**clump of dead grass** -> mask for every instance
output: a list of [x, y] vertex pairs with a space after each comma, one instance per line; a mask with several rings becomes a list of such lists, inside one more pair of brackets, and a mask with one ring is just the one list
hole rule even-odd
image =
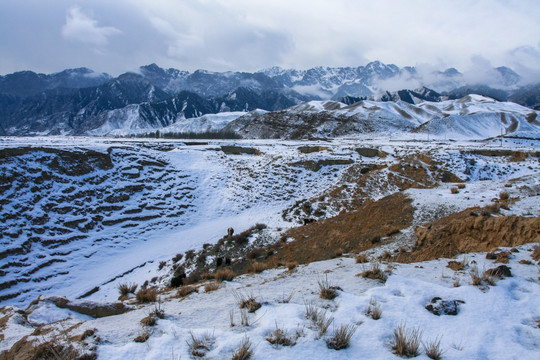
[[330, 337], [326, 341], [327, 347], [331, 349], [338, 350], [345, 349], [349, 347], [351, 338], [357, 330], [357, 326], [352, 325], [348, 325], [342, 324], [339, 328], [335, 329]]
[[377, 262], [373, 262], [371, 266], [371, 268], [365, 270], [361, 273], [356, 275], [356, 276], [360, 276], [364, 278], [368, 278], [378, 280], [384, 283], [387, 279], [387, 275], [385, 273], [380, 267], [379, 263]]
[[123, 299], [127, 298], [129, 294], [135, 294], [138, 285], [133, 283], [123, 283], [118, 285], [118, 289], [120, 293], [120, 298]]
[[431, 359], [436, 360], [441, 360], [444, 352], [445, 351], [441, 350], [440, 343], [441, 339], [442, 338], [438, 337], [433, 340], [434, 341], [426, 342], [427, 343], [422, 342], [423, 347], [426, 355], [427, 356]]
[[370, 299], [370, 303], [366, 312], [366, 315], [371, 317], [372, 319], [377, 320], [381, 318], [382, 314], [382, 310], [375, 298]]
[[531, 255], [532, 259], [536, 261], [540, 261], [540, 245], [535, 245], [533, 249], [533, 253]]
[[311, 302], [305, 302], [305, 315], [306, 319], [310, 320], [312, 324], [318, 331], [319, 336], [323, 336], [327, 331], [329, 327], [332, 323], [334, 319], [333, 317], [327, 317], [326, 310], [319, 309]]
[[252, 313], [258, 310], [262, 305], [257, 301], [256, 300], [253, 294], [242, 294], [241, 292], [233, 291], [233, 295], [236, 299], [240, 309], [245, 309], [250, 313]]
[[324, 299], [331, 300], [337, 297], [338, 295], [337, 291], [339, 288], [330, 284], [326, 275], [324, 279], [322, 279], [318, 280], [318, 283], [320, 291], [320, 298]]
[[269, 334], [265, 339], [272, 344], [277, 346], [281, 345], [282, 346], [293, 346], [296, 344], [296, 340], [288, 334], [286, 330], [282, 330], [276, 326], [276, 330]]
[[205, 283], [204, 289], [206, 293], [218, 290], [220, 288], [220, 284], [216, 282], [210, 282], [206, 284]]
[[268, 265], [266, 263], [258, 262], [253, 262], [248, 265], [247, 270], [248, 273], [260, 273], [265, 270], [268, 269]]
[[149, 288], [145, 286], [144, 286], [136, 293], [136, 298], [139, 303], [146, 303], [155, 302], [157, 298], [157, 289], [153, 287]]
[[193, 293], [198, 292], [198, 288], [196, 286], [190, 285], [185, 285], [187, 286], [183, 286], [178, 289], [176, 295], [178, 297], [185, 297]]
[[415, 357], [419, 355], [420, 340], [421, 339], [422, 331], [418, 328], [406, 329], [406, 323], [401, 323], [398, 327], [394, 329], [393, 336], [393, 340], [391, 346], [394, 353], [399, 356], [403, 356], [408, 358]]
[[227, 281], [231, 281], [234, 279], [235, 275], [233, 271], [229, 269], [219, 269], [215, 274], [215, 280], [219, 282]]
[[187, 341], [187, 344], [190, 352], [193, 357], [205, 357], [207, 352], [210, 351], [212, 339], [211, 335], [207, 333], [197, 336], [192, 332], [190, 332], [191, 339]]
[[239, 348], [233, 353], [232, 360], [247, 360], [251, 358], [252, 354], [251, 345], [252, 347], [250, 340], [246, 337], [242, 342]]
[[365, 263], [369, 262], [369, 260], [366, 254], [364, 253], [360, 254], [356, 257], [356, 263]]

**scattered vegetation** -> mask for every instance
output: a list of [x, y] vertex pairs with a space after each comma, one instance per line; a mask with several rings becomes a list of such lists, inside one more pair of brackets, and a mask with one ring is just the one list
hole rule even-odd
[[198, 292], [198, 288], [196, 286], [188, 285], [187, 286], [183, 286], [178, 289], [176, 295], [178, 297], [184, 297], [189, 295], [195, 292]]
[[142, 325], [147, 326], [154, 326], [156, 323], [157, 322], [155, 316], [151, 315], [148, 315], [140, 321]]
[[252, 347], [250, 340], [246, 337], [242, 342], [239, 348], [233, 353], [232, 360], [247, 360], [251, 358], [252, 354], [251, 345]]
[[220, 288], [220, 284], [216, 282], [210, 282], [206, 284], [205, 283], [204, 289], [206, 293], [218, 290]]
[[367, 269], [358, 275], [364, 278], [368, 278], [378, 280], [384, 283], [387, 279], [387, 275], [385, 273], [380, 267], [379, 263], [377, 262], [373, 262], [370, 269]]
[[187, 343], [190, 352], [193, 357], [206, 357], [206, 352], [210, 351], [211, 346], [212, 338], [208, 333], [203, 334], [200, 336], [196, 336], [190, 331], [191, 340], [188, 340]]
[[356, 263], [365, 263], [369, 262], [369, 260], [366, 254], [364, 253], [360, 254], [356, 257]]
[[135, 342], [142, 343], [146, 342], [149, 338], [149, 333], [148, 329], [145, 329], [143, 333], [142, 333], [134, 339]]
[[338, 295], [337, 291], [339, 288], [335, 286], [332, 286], [328, 280], [327, 276], [324, 277], [326, 278], [318, 280], [318, 284], [320, 289], [320, 298], [324, 299], [331, 300], [337, 297]]
[[118, 285], [118, 289], [120, 293], [120, 298], [124, 299], [128, 297], [129, 294], [135, 294], [138, 285], [133, 283], [123, 283]]
[[261, 308], [261, 303], [257, 302], [253, 294], [242, 294], [241, 292], [233, 291], [233, 294], [236, 299], [240, 309], [245, 309], [250, 313], [252, 313]]
[[357, 329], [357, 326], [351, 325], [346, 325], [342, 324], [338, 329], [334, 329], [333, 333], [326, 341], [327, 347], [331, 349], [338, 350], [344, 349], [349, 347], [350, 341]]
[[157, 289], [153, 287], [149, 288], [145, 286], [144, 286], [136, 293], [136, 298], [139, 303], [146, 303], [155, 302], [157, 298]]
[[382, 310], [375, 298], [370, 299], [370, 303], [366, 312], [366, 315], [371, 317], [372, 319], [377, 320], [381, 318], [382, 314]]
[[318, 331], [319, 336], [323, 336], [327, 331], [329, 327], [333, 321], [333, 317], [327, 317], [326, 311], [322, 309], [318, 309], [314, 304], [310, 302], [306, 302], [305, 305], [306, 310], [305, 311], [305, 315], [306, 319], [310, 320], [312, 324]]
[[268, 269], [268, 265], [265, 263], [257, 262], [253, 262], [248, 265], [247, 270], [248, 273], [260, 273], [265, 270]]
[[231, 281], [234, 279], [235, 275], [233, 271], [229, 269], [221, 269], [217, 271], [215, 275], [215, 280], [219, 282], [227, 281]]
[[440, 345], [441, 338], [437, 337], [433, 341], [425, 343], [424, 342], [422, 343], [425, 353], [430, 359], [437, 360], [441, 360], [444, 352], [441, 350]]
[[422, 332], [419, 328], [405, 329], [405, 323], [401, 323], [394, 331], [393, 336], [393, 340], [391, 345], [393, 352], [397, 355], [406, 357], [411, 358], [419, 355], [420, 337], [421, 339]]
[[533, 249], [533, 252], [531, 256], [535, 261], [540, 261], [540, 245], [535, 245]]
[[452, 187], [450, 190], [452, 194], [457, 194], [459, 193], [459, 189], [456, 187]]
[[278, 328], [276, 323], [276, 330], [269, 334], [265, 339], [272, 344], [278, 346], [278, 345], [285, 346], [293, 346], [296, 344], [295, 339], [294, 339], [288, 335], [287, 331], [282, 330]]

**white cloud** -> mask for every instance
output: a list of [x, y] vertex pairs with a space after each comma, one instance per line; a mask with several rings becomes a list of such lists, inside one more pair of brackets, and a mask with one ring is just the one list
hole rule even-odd
[[108, 38], [113, 35], [121, 34], [121, 31], [114, 27], [106, 26], [102, 27], [98, 26], [98, 22], [86, 14], [78, 7], [74, 7], [69, 9], [66, 15], [66, 22], [62, 28], [62, 36], [66, 39], [99, 46], [103, 46], [108, 44]]

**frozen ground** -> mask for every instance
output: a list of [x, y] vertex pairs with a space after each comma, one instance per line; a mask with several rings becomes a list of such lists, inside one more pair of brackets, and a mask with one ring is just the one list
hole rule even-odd
[[[0, 259], [2, 304], [25, 308], [38, 295], [76, 298], [99, 286], [86, 300], [116, 302], [119, 283], [133, 282], [139, 284], [154, 277], [167, 278], [166, 268], [158, 271], [159, 263], [189, 249], [218, 241], [232, 225], [237, 233], [257, 223], [267, 223], [270, 235], [297, 224], [283, 221], [282, 211], [303, 199], [314, 197], [342, 183], [341, 176], [349, 166], [360, 164], [391, 165], [412, 154], [426, 154], [465, 181], [465, 188], [453, 195], [454, 183], [441, 183], [436, 188], [406, 190], [417, 210], [413, 226], [403, 231], [402, 244], [412, 244], [414, 225], [476, 205], [488, 205], [504, 191], [516, 200], [508, 210], [502, 210], [502, 215], [540, 216], [539, 142], [513, 139], [478, 142], [452, 142], [362, 138], [305, 142], [260, 140], [198, 142], [80, 138], [2, 138], [0, 149], [35, 148], [14, 159], [7, 156], [0, 159], [3, 175], [14, 181], [2, 188], [2, 250], [7, 255]], [[423, 341], [431, 341], [440, 336], [445, 359], [534, 359], [540, 350], [538, 266], [518, 263], [529, 258], [532, 245], [525, 245], [512, 255], [509, 265], [514, 276], [497, 281], [497, 286], [472, 287], [469, 273], [475, 260], [480, 271], [496, 266], [482, 254], [467, 254], [467, 268], [456, 272], [446, 268], [447, 259], [408, 265], [384, 264], [394, 269], [385, 284], [355, 276], [371, 265], [356, 264], [351, 257], [314, 263], [289, 271], [281, 268], [235, 278], [216, 291], [205, 293], [202, 284], [198, 292], [180, 300], [172, 292], [159, 295], [165, 315], [154, 327], [144, 327], [139, 322], [158, 305], [137, 306], [137, 310], [122, 315], [95, 319], [42, 302], [30, 311], [28, 324], [8, 307], [3, 310], [12, 315], [4, 330], [0, 350], [8, 349], [23, 336], [32, 333], [37, 323], [51, 323], [57, 330], [73, 327], [71, 335], [95, 328], [98, 334], [87, 341], [89, 347], [96, 345], [99, 358], [169, 359], [190, 358], [187, 342], [191, 334], [209, 336], [208, 358], [228, 358], [246, 336], [250, 338], [256, 359], [277, 358], [394, 358], [390, 348], [393, 329], [401, 323], [423, 330]], [[44, 149], [110, 154], [113, 167], [95, 168], [86, 174], [59, 173], [52, 154]], [[465, 301], [458, 316], [435, 316], [423, 308], [434, 297]], [[358, 325], [347, 350], [328, 350], [325, 341], [340, 324]], [[320, 337], [304, 315], [307, 302], [335, 318], [327, 334]], [[241, 313], [232, 290], [254, 295], [264, 306], [248, 316], [249, 326], [241, 326]], [[264, 339], [278, 327], [297, 337], [294, 347], [275, 347]], [[330, 282], [342, 289], [335, 300], [319, 300], [317, 281], [327, 275]], [[362, 156], [355, 150], [360, 147], [376, 148], [389, 154], [384, 158]], [[510, 156], [494, 156], [484, 153], [510, 150], [530, 154], [514, 162]], [[382, 309], [382, 319], [374, 320], [365, 314], [371, 300]], [[92, 227], [85, 228], [88, 219], [105, 206], [111, 206]], [[133, 338], [148, 331], [150, 337], [146, 343], [134, 343]], [[139, 190], [127, 193], [123, 190], [129, 185], [144, 185]], [[374, 200], [389, 193], [389, 189], [373, 192]], [[304, 146], [319, 147], [317, 152], [299, 151]], [[371, 258], [391, 247], [367, 252]], [[73, 228], [60, 225], [75, 220]], [[230, 327], [231, 310], [236, 326]], [[66, 194], [82, 194], [69, 200]], [[292, 293], [292, 301], [283, 302]]]

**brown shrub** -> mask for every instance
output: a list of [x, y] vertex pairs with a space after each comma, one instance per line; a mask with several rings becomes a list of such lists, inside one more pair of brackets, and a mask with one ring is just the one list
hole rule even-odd
[[206, 293], [218, 290], [220, 288], [220, 284], [216, 282], [210, 282], [206, 284], [205, 284], [204, 288]]
[[533, 249], [533, 252], [531, 256], [535, 261], [540, 261], [540, 245], [535, 245]]
[[331, 349], [338, 350], [344, 349], [349, 347], [350, 341], [352, 337], [357, 329], [357, 326], [351, 325], [342, 325], [337, 329], [335, 329], [331, 337], [326, 340], [327, 347]]
[[259, 273], [267, 269], [268, 269], [268, 265], [265, 263], [257, 262], [253, 262], [248, 265], [247, 270], [248, 273]]
[[533, 263], [529, 260], [523, 259], [519, 261], [520, 264], [529, 265], [530, 265]]
[[327, 276], [323, 279], [318, 280], [318, 284], [320, 289], [320, 298], [324, 299], [331, 300], [337, 297], [338, 295], [337, 291], [339, 288], [335, 286], [332, 286], [328, 280]]
[[242, 342], [239, 348], [233, 353], [232, 360], [246, 360], [250, 359], [252, 355], [251, 344], [250, 340], [246, 337]]
[[387, 277], [383, 270], [380, 267], [379, 263], [375, 262], [373, 262], [371, 268], [367, 269], [362, 272], [363, 273], [357, 274], [357, 276], [361, 276], [364, 278], [368, 278], [378, 280], [382, 282], [386, 282]]
[[198, 288], [196, 286], [188, 285], [187, 286], [183, 286], [178, 289], [176, 295], [178, 297], [184, 297], [189, 295], [195, 292], [198, 292]]
[[270, 333], [265, 339], [272, 344], [278, 346], [276, 345], [287, 346], [292, 346], [296, 345], [295, 340], [288, 336], [287, 332], [277, 328], [274, 332]]
[[157, 289], [155, 288], [151, 288], [143, 287], [136, 293], [136, 298], [139, 303], [144, 303], [155, 302], [157, 298]]
[[499, 199], [504, 202], [508, 201], [509, 199], [509, 193], [507, 192], [501, 192], [499, 195]]
[[509, 261], [510, 256], [510, 252], [504, 251], [498, 253], [497, 256], [495, 263], [502, 263], [507, 264]]
[[118, 285], [118, 289], [120, 293], [120, 296], [125, 298], [126, 297], [131, 293], [134, 294], [138, 286], [137, 284], [132, 283], [126, 284], [128, 283], [123, 283]]
[[219, 282], [227, 281], [231, 281], [234, 279], [235, 275], [233, 271], [229, 269], [221, 269], [217, 271], [215, 275], [215, 280]]
[[394, 336], [392, 344], [392, 349], [394, 353], [399, 356], [403, 356], [409, 358], [418, 356], [419, 352], [420, 340], [422, 332], [419, 328], [407, 329], [406, 330], [404, 322], [394, 329]]
[[142, 325], [147, 326], [154, 326], [156, 323], [156, 318], [152, 315], [150, 315], [144, 318], [140, 321]]
[[452, 194], [456, 194], [459, 193], [459, 189], [456, 187], [452, 187], [450, 190]]
[[369, 260], [366, 254], [364, 252], [363, 254], [359, 254], [356, 258], [356, 263], [367, 263]]
[[145, 332], [138, 336], [134, 339], [135, 342], [142, 343], [146, 342], [149, 338], [149, 333], [150, 332], [146, 331]]

